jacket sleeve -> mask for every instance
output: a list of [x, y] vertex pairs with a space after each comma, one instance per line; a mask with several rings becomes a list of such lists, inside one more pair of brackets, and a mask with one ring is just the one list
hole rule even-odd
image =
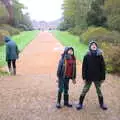
[[16, 52], [18, 56], [20, 52], [17, 45], [16, 46]]
[[101, 80], [105, 80], [106, 67], [104, 59], [102, 55], [100, 57], [101, 62], [99, 63], [101, 63], [100, 66], [101, 76]]
[[82, 76], [83, 80], [86, 80], [87, 78], [87, 74], [86, 76], [87, 70], [87, 56], [84, 56], [82, 67]]
[[57, 77], [60, 77], [61, 75], [63, 65], [63, 61], [62, 58], [59, 62], [57, 72]]

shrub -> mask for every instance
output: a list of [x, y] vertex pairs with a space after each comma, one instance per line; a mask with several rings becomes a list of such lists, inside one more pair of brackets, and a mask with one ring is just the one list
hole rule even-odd
[[6, 30], [10, 33], [11, 37], [13, 35], [15, 35], [20, 33], [20, 30], [12, 27], [12, 26], [6, 24], [2, 24], [1, 26], [0, 24], [0, 29]]
[[85, 30], [84, 28], [82, 29], [81, 27], [77, 26], [73, 28], [71, 28], [68, 30], [71, 34], [78, 35], [78, 36], [82, 34]]
[[81, 41], [82, 41], [86, 44], [88, 44], [90, 40], [94, 39], [98, 39], [99, 37], [99, 41], [101, 36], [101, 38], [107, 34], [108, 34], [111, 32], [106, 29], [101, 27], [89, 27], [87, 31], [81, 35]]
[[111, 44], [102, 44], [102, 47], [104, 51], [105, 59], [107, 67], [107, 71], [109, 72], [116, 73], [120, 73], [120, 58], [119, 60], [120, 56], [120, 48], [119, 50], [120, 46], [114, 46]]
[[4, 44], [3, 37], [10, 34], [9, 33], [9, 32], [4, 30], [0, 30], [0, 45], [3, 45]]
[[0, 76], [8, 75], [8, 72], [4, 71], [1, 67], [0, 69]]
[[17, 25], [16, 27], [23, 31], [27, 31], [31, 29], [27, 26], [22, 24], [21, 24]]

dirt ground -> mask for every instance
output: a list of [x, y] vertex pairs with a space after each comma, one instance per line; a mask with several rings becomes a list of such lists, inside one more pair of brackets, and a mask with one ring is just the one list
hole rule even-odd
[[0, 120], [67, 120], [120, 120], [120, 92], [119, 94], [120, 86], [120, 77], [108, 75], [106, 80], [102, 87], [102, 90], [105, 97], [105, 102], [108, 106], [108, 111], [102, 111], [99, 107], [96, 92], [93, 85], [86, 97], [84, 104], [84, 109], [80, 111], [76, 111], [75, 107], [78, 101], [79, 96], [84, 84], [81, 78], [81, 64], [77, 60], [77, 84], [73, 85], [71, 81], [70, 86], [70, 101], [74, 106], [73, 108], [69, 108], [64, 107], [60, 110], [55, 109], [57, 91], [56, 72], [58, 61], [63, 50], [62, 45], [53, 37], [51, 33], [45, 32], [41, 32], [36, 38], [36, 39], [31, 42], [21, 54], [19, 59], [17, 63], [17, 76], [10, 76], [0, 77]]

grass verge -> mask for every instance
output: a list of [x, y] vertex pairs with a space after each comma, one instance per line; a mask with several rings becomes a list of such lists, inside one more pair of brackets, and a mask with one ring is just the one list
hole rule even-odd
[[[12, 39], [16, 42], [18, 46], [20, 51], [21, 51], [35, 38], [39, 32], [40, 31], [24, 31], [26, 32], [22, 32], [18, 35], [12, 37]], [[4, 66], [6, 64], [5, 57], [5, 45], [1, 46], [0, 47], [0, 67]]]
[[82, 43], [81, 44], [78, 36], [71, 35], [69, 32], [53, 31], [52, 30], [52, 34], [59, 40], [62, 45], [66, 46], [70, 46], [74, 48], [75, 52], [75, 54], [78, 60], [82, 61], [84, 56], [86, 53], [88, 49], [88, 46]]

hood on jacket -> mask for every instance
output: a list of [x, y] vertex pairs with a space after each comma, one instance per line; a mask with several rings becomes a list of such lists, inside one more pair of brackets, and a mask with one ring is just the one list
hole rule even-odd
[[[89, 44], [89, 50], [87, 54], [90, 55], [94, 54], [95, 56], [99, 56], [103, 54], [103, 52], [100, 48], [99, 50], [98, 44], [94, 41], [91, 41]], [[96, 51], [92, 50], [91, 51], [91, 46], [92, 44], [96, 44], [97, 48]]]
[[11, 41], [10, 37], [6, 36], [5, 35], [4, 40], [6, 43], [10, 41]]
[[71, 49], [73, 52], [73, 57], [74, 55], [74, 49], [71, 47], [65, 47], [64, 51], [62, 55], [63, 58], [64, 56], [68, 55], [68, 51]]
[[98, 44], [93, 40], [89, 42], [89, 50], [91, 50], [92, 43], [93, 44], [95, 44], [98, 49]]

